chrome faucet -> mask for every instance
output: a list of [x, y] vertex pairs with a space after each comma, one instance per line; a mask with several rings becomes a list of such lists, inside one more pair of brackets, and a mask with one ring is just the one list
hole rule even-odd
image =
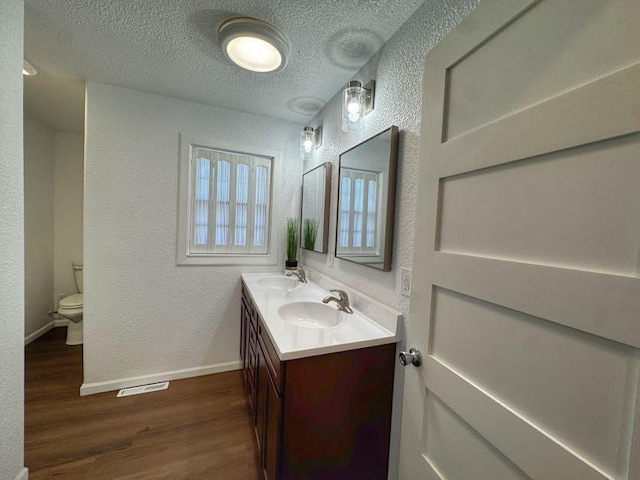
[[332, 289], [329, 291], [335, 293], [339, 296], [328, 296], [323, 299], [321, 303], [327, 304], [332, 301], [336, 302], [339, 311], [343, 311], [352, 315], [353, 311], [349, 304], [349, 300], [348, 295], [345, 291], [336, 289]]
[[289, 276], [296, 275], [300, 283], [307, 283], [306, 274], [303, 268], [301, 267], [297, 267], [296, 269], [287, 273], [286, 276]]

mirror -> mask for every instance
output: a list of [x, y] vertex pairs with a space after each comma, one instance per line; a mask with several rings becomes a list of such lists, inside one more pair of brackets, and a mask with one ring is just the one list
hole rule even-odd
[[300, 243], [301, 248], [327, 254], [328, 248], [329, 209], [331, 174], [331, 163], [327, 162], [303, 174]]
[[391, 265], [393, 230], [395, 203], [395, 191], [398, 138], [398, 130], [395, 125], [340, 155], [338, 207], [336, 231], [336, 257], [384, 271], [391, 271]]

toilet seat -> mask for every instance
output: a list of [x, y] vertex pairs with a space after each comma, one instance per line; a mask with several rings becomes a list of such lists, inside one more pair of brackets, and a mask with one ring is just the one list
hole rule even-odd
[[77, 324], [81, 322], [83, 318], [83, 294], [74, 294], [60, 300], [58, 307], [58, 314], [68, 319], [72, 322]]
[[81, 259], [80, 261], [72, 261], [74, 280], [76, 287], [78, 293], [73, 294], [63, 298], [58, 303], [57, 314], [68, 320], [67, 325], [67, 332], [66, 345], [81, 345], [83, 342], [83, 297], [82, 292], [83, 283], [82, 281], [83, 267]]
[[64, 310], [83, 308], [83, 294], [73, 294], [60, 300], [59, 304], [59, 308], [66, 309]]

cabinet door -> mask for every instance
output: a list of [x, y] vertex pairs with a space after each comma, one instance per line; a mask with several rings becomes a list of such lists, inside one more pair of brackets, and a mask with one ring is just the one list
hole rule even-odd
[[282, 399], [278, 394], [272, 378], [267, 371], [267, 380], [265, 388], [266, 396], [265, 421], [265, 429], [263, 443], [263, 471], [267, 480], [275, 480], [280, 478], [279, 471], [279, 458], [281, 449], [280, 445], [281, 433]]
[[259, 466], [263, 465], [264, 436], [266, 419], [268, 372], [262, 345], [259, 343], [256, 349], [257, 365], [256, 397], [255, 409], [256, 413], [255, 426], [255, 431], [259, 455]]
[[257, 370], [257, 364], [258, 358], [256, 353], [252, 348], [248, 347], [247, 352], [247, 368], [245, 372], [245, 378], [250, 409], [253, 422], [255, 423], [256, 407], [256, 392]]
[[241, 302], [241, 324], [240, 347], [240, 356], [243, 370], [246, 370], [247, 366], [247, 349], [248, 335], [247, 331], [248, 325], [248, 309], [247, 309], [245, 297], [243, 295]]

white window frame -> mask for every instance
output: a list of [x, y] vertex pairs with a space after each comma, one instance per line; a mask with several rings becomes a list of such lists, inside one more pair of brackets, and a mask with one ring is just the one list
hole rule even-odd
[[[277, 237], [275, 227], [280, 216], [279, 212], [280, 198], [278, 189], [282, 156], [281, 152], [268, 149], [236, 145], [211, 139], [194, 137], [180, 133], [179, 175], [178, 190], [176, 265], [276, 265], [281, 252], [281, 247]], [[270, 212], [267, 230], [267, 252], [260, 254], [229, 251], [217, 253], [190, 251], [190, 238], [192, 234], [192, 204], [191, 200], [192, 178], [192, 153], [195, 148], [201, 148], [239, 153], [261, 157], [270, 157], [272, 161], [271, 169], [270, 204]]]

